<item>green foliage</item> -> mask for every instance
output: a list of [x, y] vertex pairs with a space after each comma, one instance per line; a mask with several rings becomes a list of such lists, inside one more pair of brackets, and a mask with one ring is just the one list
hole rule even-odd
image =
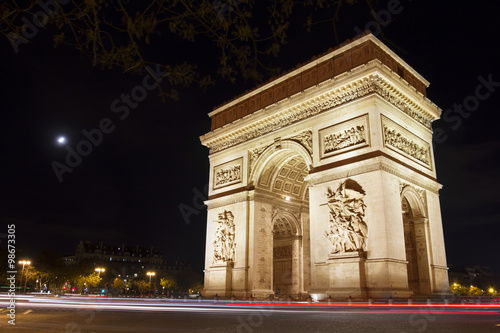
[[198, 282], [194, 283], [196, 284], [191, 285], [193, 286], [189, 289], [190, 294], [199, 293], [201, 293], [204, 287], [202, 283]]
[[96, 287], [100, 285], [102, 281], [102, 278], [95, 273], [91, 273], [91, 274], [81, 276], [76, 279], [75, 284], [81, 290], [86, 287]]
[[112, 284], [112, 288], [118, 291], [120, 291], [125, 288], [125, 283], [123, 279], [116, 277], [118, 278], [115, 278]]
[[150, 290], [150, 285], [148, 281], [141, 280], [137, 280], [133, 282], [133, 288], [139, 291], [141, 294], [146, 292]]
[[479, 297], [480, 296], [494, 296], [494, 297], [498, 296], [498, 293], [496, 293], [494, 288], [490, 288], [487, 290], [485, 290], [473, 285], [468, 286], [464, 286], [456, 282], [450, 285], [450, 290], [454, 295], [459, 296]]
[[178, 288], [177, 283], [177, 281], [172, 277], [167, 275], [167, 276], [162, 277], [159, 284], [167, 290], [174, 290]]
[[462, 286], [461, 285], [457, 283], [454, 283], [450, 285], [450, 291], [455, 295], [466, 295], [467, 293], [467, 288], [462, 288]]
[[471, 285], [468, 290], [468, 295], [471, 296], [481, 296], [486, 293], [481, 289], [477, 287]]

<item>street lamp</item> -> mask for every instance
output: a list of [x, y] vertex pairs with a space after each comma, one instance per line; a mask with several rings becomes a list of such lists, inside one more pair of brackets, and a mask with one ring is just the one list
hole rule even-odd
[[[25, 265], [30, 265], [31, 263], [30, 261], [22, 260], [24, 261], [19, 261], [18, 263], [23, 265], [22, 270], [20, 285], [21, 288], [22, 286], [22, 279], [23, 281], [24, 271]], [[25, 283], [24, 292], [25, 294], [26, 284], [26, 280]], [[26, 279], [27, 281], [27, 278]]]
[[147, 274], [149, 277], [149, 293], [151, 293], [151, 280], [152, 276], [155, 276], [155, 272], [147, 272]]
[[96, 269], [94, 270], [98, 272], [98, 276], [100, 277], [100, 273], [103, 272], [105, 272], [105, 269], [103, 268], [94, 268]]

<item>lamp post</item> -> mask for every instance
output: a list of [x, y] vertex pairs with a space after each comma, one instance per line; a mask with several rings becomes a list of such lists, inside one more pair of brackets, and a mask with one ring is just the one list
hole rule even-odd
[[147, 274], [149, 277], [149, 293], [151, 293], [151, 280], [152, 276], [155, 276], [155, 272], [147, 272]]
[[[20, 289], [22, 286], [22, 282], [24, 274], [24, 271], [25, 265], [30, 265], [31, 263], [30, 261], [22, 260], [23, 261], [19, 261], [18, 263], [23, 265], [22, 267], [22, 271], [20, 285]], [[26, 284], [26, 280], [25, 283], [24, 292], [25, 294]], [[26, 279], [27, 281], [27, 278]]]
[[98, 272], [98, 276], [100, 277], [100, 273], [103, 272], [105, 272], [105, 269], [103, 268], [94, 268], [96, 269], [94, 270]]

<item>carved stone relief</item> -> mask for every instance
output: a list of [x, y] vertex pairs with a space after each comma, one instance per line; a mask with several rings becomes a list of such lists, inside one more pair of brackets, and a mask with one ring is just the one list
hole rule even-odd
[[266, 145], [258, 148], [253, 149], [250, 154], [249, 161], [249, 173], [251, 173], [255, 166], [256, 162], [258, 159], [262, 154], [270, 145]]
[[312, 156], [313, 152], [312, 133], [312, 131], [308, 130], [306, 131], [300, 132], [300, 133], [294, 136], [290, 137], [290, 139], [299, 143], [306, 148], [310, 155]]
[[430, 166], [429, 149], [404, 136], [401, 132], [391, 128], [384, 124], [383, 126], [384, 136], [384, 143], [391, 146], [404, 153], [422, 162], [428, 166]]
[[400, 194], [402, 198], [402, 203], [403, 215], [404, 217], [406, 212], [413, 216], [412, 213], [412, 208], [409, 203], [407, 199], [403, 196], [403, 191], [408, 188], [410, 188], [414, 190], [418, 195], [423, 205], [422, 209], [425, 211], [420, 211], [417, 206], [413, 208], [418, 210], [414, 213], [418, 213], [416, 214], [422, 216], [427, 216], [426, 212], [427, 210], [427, 199], [426, 190], [419, 188], [408, 183], [407, 183], [400, 181], [399, 184]]
[[216, 171], [215, 187], [216, 186], [217, 187], [236, 181], [241, 179], [241, 165], [234, 165], [229, 167], [220, 169]]
[[218, 219], [213, 222], [218, 224], [215, 232], [215, 236], [213, 244], [214, 251], [213, 258], [214, 263], [218, 263], [230, 261], [234, 261], [235, 247], [236, 247], [235, 238], [235, 231], [234, 216], [232, 212], [224, 210], [224, 212], [218, 214]]
[[360, 125], [358, 126], [354, 126], [348, 129], [343, 130], [343, 131], [330, 134], [324, 136], [324, 149], [323, 153], [325, 154], [361, 143], [366, 143], [365, 125]]
[[214, 189], [242, 182], [243, 169], [242, 164], [243, 164], [241, 157], [240, 159], [225, 163], [221, 165], [214, 167], [213, 186]]
[[327, 158], [339, 154], [347, 152], [352, 150], [369, 146], [370, 142], [369, 137], [368, 115], [365, 114], [322, 129], [318, 130], [320, 149], [320, 158]]
[[329, 208], [329, 230], [325, 231], [325, 235], [329, 240], [333, 247], [332, 254], [357, 251], [366, 251], [367, 225], [365, 219], [366, 206], [364, 202], [365, 192], [358, 183], [350, 179], [346, 179], [334, 192], [328, 187], [327, 200], [327, 204]]
[[406, 187], [410, 187], [412, 188], [417, 192], [424, 203], [426, 202], [426, 191], [423, 189], [402, 181], [400, 181], [399, 184], [400, 195]]

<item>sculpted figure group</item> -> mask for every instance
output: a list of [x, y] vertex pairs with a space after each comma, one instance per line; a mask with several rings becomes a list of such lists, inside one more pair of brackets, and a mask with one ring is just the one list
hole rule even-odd
[[366, 251], [367, 225], [364, 220], [365, 216], [366, 206], [364, 202], [364, 192], [360, 186], [352, 180], [348, 179], [341, 184], [336, 191], [332, 191], [329, 187], [327, 195], [328, 199], [327, 204], [330, 210], [329, 216], [330, 226], [329, 230], [325, 232], [325, 236], [329, 239], [333, 247], [332, 254], [362, 250]]
[[218, 220], [213, 221], [218, 224], [215, 234], [215, 238], [213, 244], [214, 249], [214, 253], [213, 258], [214, 262], [219, 262], [234, 261], [235, 245], [236, 247], [235, 238], [235, 231], [234, 216], [231, 211], [225, 211], [218, 214]]
[[384, 125], [384, 130], [385, 142], [413, 157], [428, 165], [429, 165], [429, 155], [427, 149], [408, 139], [403, 136], [399, 133], [392, 129], [391, 129]]
[[218, 170], [216, 173], [215, 185], [218, 186], [226, 184], [231, 182], [237, 180], [241, 179], [241, 165], [236, 165]]
[[324, 137], [324, 152], [326, 153], [361, 143], [366, 142], [365, 133], [365, 128], [362, 124], [358, 126], [352, 127], [341, 132], [330, 134]]

